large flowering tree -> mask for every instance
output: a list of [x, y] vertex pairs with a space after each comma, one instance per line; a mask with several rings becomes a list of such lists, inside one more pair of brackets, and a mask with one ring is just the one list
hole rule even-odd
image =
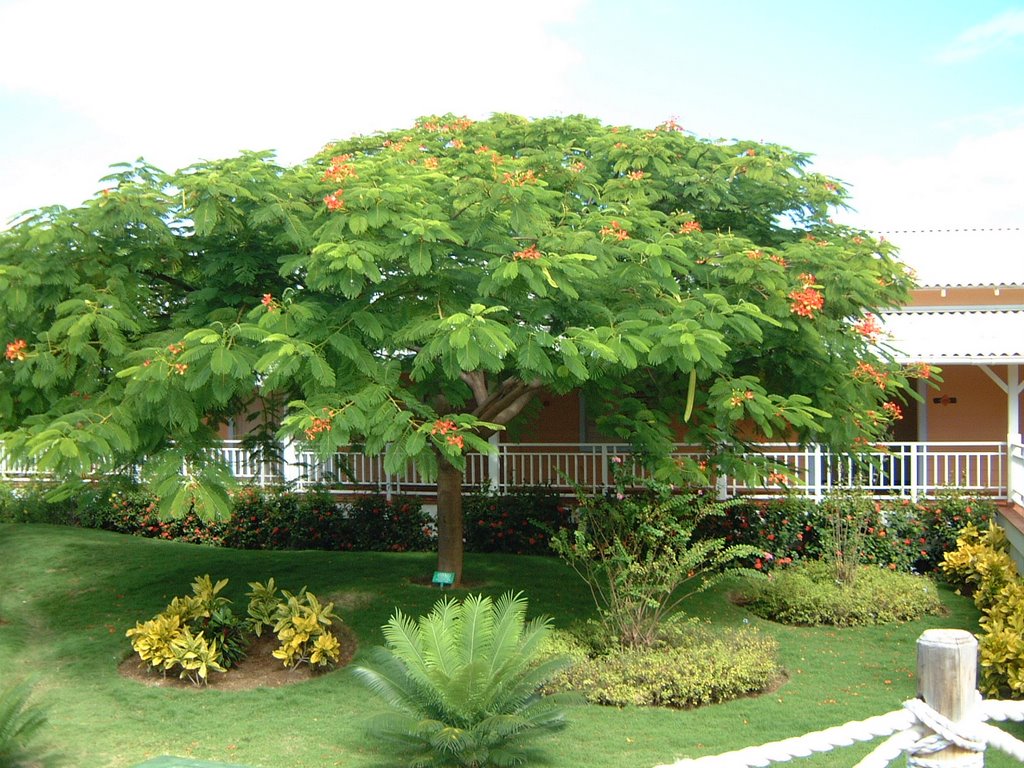
[[[603, 415], [605, 432], [633, 442], [665, 477], [702, 482], [753, 436], [817, 439], [844, 449], [882, 436], [908, 380], [879, 347], [874, 312], [905, 301], [910, 280], [886, 244], [828, 219], [846, 195], [839, 182], [806, 170], [808, 157], [778, 145], [701, 140], [670, 122], [651, 130], [609, 126], [585, 117], [533, 120], [500, 114], [481, 123], [449, 116], [421, 120], [411, 129], [338, 141], [304, 164], [283, 169], [265, 152], [197, 164], [169, 176], [141, 162], [118, 167], [104, 191], [78, 208], [37, 210], [0, 236], [0, 324], [7, 336], [7, 364], [0, 366], [0, 437], [13, 457], [34, 457], [43, 468], [76, 477], [146, 458], [146, 468], [172, 512], [194, 505], [212, 515], [226, 509], [226, 471], [208, 456], [219, 423], [260, 393], [283, 436], [311, 442], [326, 454], [348, 443], [385, 456], [391, 470], [413, 462], [438, 481], [440, 569], [462, 573], [461, 484], [466, 452], [487, 450], [487, 438], [516, 418], [539, 392], [583, 390]], [[687, 439], [708, 446], [707, 462], [665, 462], [678, 425], [685, 423]]]

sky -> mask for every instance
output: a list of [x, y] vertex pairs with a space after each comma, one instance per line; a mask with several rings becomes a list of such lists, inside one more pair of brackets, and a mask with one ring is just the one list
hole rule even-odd
[[327, 0], [176, 0], [175, 4], [141, 0], [0, 0], [0, 225], [25, 209], [52, 204], [75, 205], [101, 189], [110, 164], [142, 157], [165, 171], [250, 150], [273, 149], [284, 163], [299, 163], [333, 139], [410, 125], [417, 116], [450, 112], [481, 118], [498, 111], [534, 117], [584, 113], [618, 125], [653, 126], [671, 117], [700, 137], [771, 140], [814, 155], [814, 169], [839, 178], [852, 189], [854, 211], [838, 212], [836, 219], [879, 232], [938, 229], [1024, 228], [1024, 3], [1001, 0], [862, 0], [855, 2], [784, 0], [449, 0], [442, 2]]

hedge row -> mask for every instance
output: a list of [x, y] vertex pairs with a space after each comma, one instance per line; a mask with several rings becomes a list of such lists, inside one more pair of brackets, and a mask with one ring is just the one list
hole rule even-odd
[[[30, 485], [14, 490], [0, 487], [0, 522], [27, 522], [74, 525], [140, 536], [243, 549], [297, 549], [407, 551], [424, 551], [434, 548], [436, 524], [416, 497], [366, 495], [349, 502], [339, 502], [323, 489], [300, 494], [282, 489], [243, 488], [234, 494], [231, 515], [227, 520], [206, 521], [192, 511], [180, 518], [164, 519], [158, 513], [156, 499], [147, 489], [124, 479], [116, 478], [92, 485], [76, 498], [57, 502], [48, 501], [46, 485]], [[571, 509], [549, 488], [530, 487], [500, 497], [480, 492], [467, 494], [463, 502], [467, 551], [549, 555], [548, 539], [550, 532], [570, 523]]]

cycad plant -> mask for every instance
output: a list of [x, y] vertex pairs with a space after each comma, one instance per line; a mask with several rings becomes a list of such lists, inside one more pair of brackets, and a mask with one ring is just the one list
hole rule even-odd
[[567, 662], [560, 658], [537, 660], [538, 652], [550, 628], [549, 618], [526, 620], [527, 600], [520, 594], [508, 592], [494, 602], [490, 597], [468, 596], [462, 602], [451, 599], [440, 600], [427, 615], [417, 621], [397, 610], [383, 628], [386, 646], [371, 649], [369, 663], [353, 668], [360, 680], [389, 704], [393, 711], [371, 720], [370, 731], [408, 754], [410, 766], [418, 768], [450, 766], [469, 768], [521, 765], [541, 757], [541, 752], [527, 742], [533, 737], [565, 726], [564, 704], [575, 698], [565, 694], [540, 697], [538, 687]]
[[57, 754], [48, 751], [38, 743], [39, 730], [47, 723], [45, 713], [40, 707], [29, 703], [31, 687], [28, 683], [20, 683], [0, 690], [0, 768], [39, 768], [58, 764]]

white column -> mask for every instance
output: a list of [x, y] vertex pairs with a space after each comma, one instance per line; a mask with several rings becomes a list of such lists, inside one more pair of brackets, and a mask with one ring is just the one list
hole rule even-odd
[[488, 465], [489, 487], [492, 493], [497, 493], [500, 487], [501, 461], [500, 432], [494, 432], [488, 440], [494, 451], [488, 455]]
[[301, 479], [300, 474], [299, 457], [297, 448], [297, 444], [295, 440], [288, 440], [282, 447], [282, 470], [283, 480], [286, 486], [299, 483]]
[[1021, 365], [1012, 364], [1007, 366], [1007, 389], [1008, 401], [1007, 416], [1008, 434], [1017, 435], [1021, 434], [1020, 419], [1020, 398], [1023, 388], [1020, 373]]
[[1008, 496], [1011, 500], [1024, 497], [1024, 464], [1013, 459], [1013, 445], [1022, 445], [1022, 439], [1020, 420], [1020, 398], [1024, 385], [1021, 381], [1020, 365], [1012, 364], [1007, 366], [1007, 387], [1008, 409], [1007, 424], [1008, 430], [1007, 441], [1008, 481], [1007, 485]]

